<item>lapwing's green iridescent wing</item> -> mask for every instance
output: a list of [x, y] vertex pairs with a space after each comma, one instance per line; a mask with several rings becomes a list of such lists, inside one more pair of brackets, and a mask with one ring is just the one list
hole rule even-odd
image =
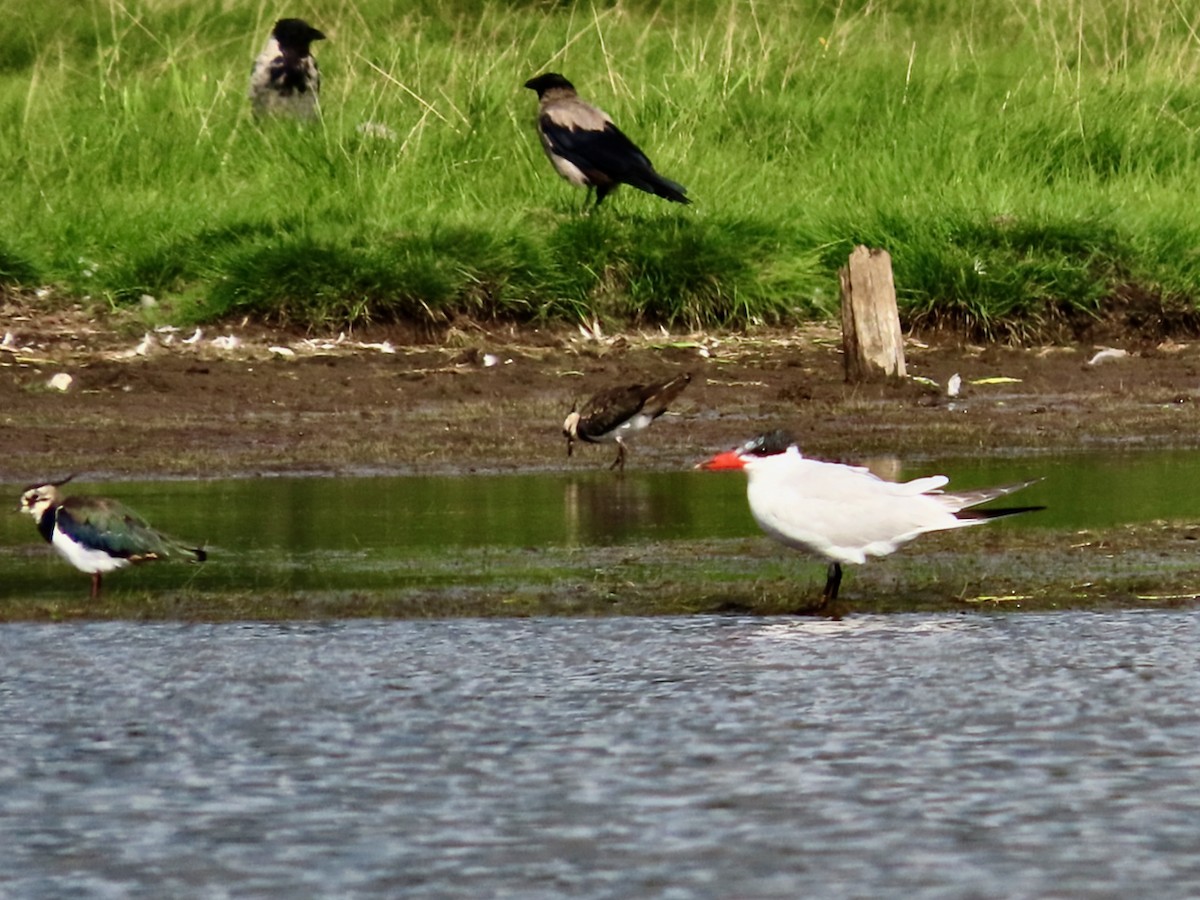
[[202, 552], [187, 547], [151, 527], [140, 515], [117, 501], [105, 498], [73, 497], [65, 500], [57, 512], [57, 526], [68, 538], [87, 547], [105, 552], [115, 557], [131, 559], [152, 559], [182, 554], [203, 559]]

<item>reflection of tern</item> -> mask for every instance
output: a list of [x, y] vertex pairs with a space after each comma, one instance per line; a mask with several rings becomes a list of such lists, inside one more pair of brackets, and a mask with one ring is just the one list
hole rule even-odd
[[590, 443], [615, 442], [618, 446], [618, 454], [610, 468], [624, 468], [625, 451], [625, 439], [646, 428], [658, 417], [663, 414], [690, 381], [692, 375], [685, 373], [667, 381], [644, 385], [639, 384], [612, 388], [596, 394], [578, 411], [572, 410], [564, 421], [563, 432], [567, 442], [567, 454], [571, 455], [574, 441], [578, 439]]
[[748, 477], [748, 501], [755, 520], [767, 534], [789, 546], [812, 552], [830, 561], [822, 603], [836, 600], [842, 574], [841, 564], [863, 564], [868, 556], [886, 556], [921, 534], [979, 524], [990, 519], [1043, 508], [1035, 506], [975, 511], [978, 505], [1028, 486], [1032, 481], [1007, 486], [954, 493], [941, 492], [949, 478], [937, 474], [903, 483], [884, 481], [863, 468], [804, 458], [787, 434], [777, 430], [751, 440], [732, 451], [720, 453], [697, 467], [709, 470], [744, 470]]

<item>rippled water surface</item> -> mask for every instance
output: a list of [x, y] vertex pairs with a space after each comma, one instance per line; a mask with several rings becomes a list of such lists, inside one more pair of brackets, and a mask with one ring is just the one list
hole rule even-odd
[[1192, 897], [1200, 895], [1200, 663], [1200, 613], [1192, 611], [989, 617], [858, 617], [839, 622], [740, 618], [362, 621], [326, 625], [26, 624], [0, 626], [0, 897], [91, 897], [746, 898], [773, 897]]

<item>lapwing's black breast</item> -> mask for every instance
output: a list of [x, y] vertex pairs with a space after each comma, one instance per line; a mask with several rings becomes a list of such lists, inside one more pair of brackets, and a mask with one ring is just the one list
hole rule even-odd
[[37, 521], [37, 527], [40, 534], [48, 543], [52, 542], [56, 518], [58, 507], [50, 507]]

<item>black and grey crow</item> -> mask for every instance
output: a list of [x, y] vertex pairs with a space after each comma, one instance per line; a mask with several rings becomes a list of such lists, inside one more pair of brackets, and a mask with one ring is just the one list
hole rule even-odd
[[527, 81], [524, 86], [537, 92], [539, 100], [537, 127], [545, 151], [558, 174], [572, 184], [595, 190], [597, 207], [610, 192], [623, 183], [678, 203], [689, 203], [684, 187], [658, 174], [645, 154], [615, 126], [607, 113], [579, 99], [573, 85], [559, 73], [545, 73]]
[[320, 75], [316, 61], [310, 53], [311, 42], [325, 38], [324, 34], [301, 19], [285, 18], [277, 21], [264, 48], [253, 64], [249, 88], [249, 97], [255, 114], [279, 113], [300, 118], [310, 118], [316, 114], [320, 84]]

